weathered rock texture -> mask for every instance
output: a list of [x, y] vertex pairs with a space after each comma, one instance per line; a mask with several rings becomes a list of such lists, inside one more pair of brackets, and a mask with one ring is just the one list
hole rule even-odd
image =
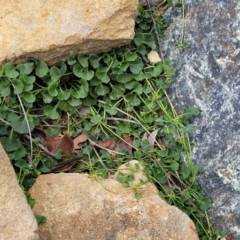
[[161, 4], [164, 0], [140, 0], [142, 3], [148, 6], [148, 4], [151, 6], [157, 5]]
[[22, 239], [27, 240], [36, 240], [40, 238], [37, 232], [37, 228], [38, 228], [36, 220], [34, 216], [22, 190], [18, 184], [17, 178], [13, 168], [8, 157], [0, 144], [0, 207], [0, 240], [18, 240]]
[[50, 0], [46, 1], [38, 0], [33, 1], [24, 0], [20, 1], [7, 1], [0, 7], [0, 50], [0, 65], [6, 61], [14, 62], [26, 59], [32, 57], [46, 61], [51, 65], [61, 60], [66, 59], [69, 55], [73, 55], [79, 53], [93, 53], [107, 51], [113, 47], [123, 45], [128, 43], [134, 38], [134, 22], [137, 10], [138, 0], [100, 0], [80, 0], [72, 0], [68, 1], [60, 0]]
[[185, 0], [186, 14], [186, 30], [185, 39], [192, 44], [190, 48], [185, 50], [181, 53], [176, 47], [176, 43], [180, 36], [181, 32], [181, 10], [172, 9], [166, 15], [170, 22], [170, 27], [166, 35], [166, 39], [163, 43], [164, 52], [164, 56], [170, 58], [177, 69], [177, 74], [171, 86], [171, 96], [175, 105], [180, 109], [189, 106], [197, 106], [201, 111], [201, 115], [193, 120], [194, 126], [194, 130], [192, 137], [195, 145], [194, 152], [194, 158], [195, 162], [203, 166], [205, 171], [199, 179], [200, 182], [207, 195], [213, 199], [213, 207], [210, 214], [215, 227], [228, 233], [234, 233], [236, 238], [234, 238], [240, 240], [240, 121], [240, 87], [239, 83], [240, 75], [240, 0], [208, 0], [204, 1], [190, 0]]
[[[142, 198], [138, 200], [134, 197], [134, 191], [130, 189], [124, 188], [122, 184], [113, 179], [99, 179], [91, 180], [87, 174], [69, 173], [62, 173], [58, 174], [51, 174], [39, 176], [35, 184], [30, 191], [32, 197], [36, 199], [36, 204], [33, 209], [34, 213], [47, 216], [47, 222], [39, 226], [40, 239], [50, 239], [86, 240], [97, 240], [121, 240], [125, 239], [130, 240], [153, 240], [157, 239], [180, 240], [194, 240], [198, 238], [194, 224], [187, 215], [175, 207], [169, 205], [159, 197], [158, 192], [155, 186], [149, 183], [142, 186]], [[143, 174], [140, 178], [139, 172], [136, 181], [146, 178]], [[123, 166], [125, 174], [127, 170], [127, 166]], [[137, 182], [132, 183], [137, 185]]]

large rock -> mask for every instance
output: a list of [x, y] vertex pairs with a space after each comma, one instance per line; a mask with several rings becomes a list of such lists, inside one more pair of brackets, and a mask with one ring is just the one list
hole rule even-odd
[[36, 220], [34, 216], [22, 190], [18, 184], [17, 178], [13, 168], [8, 158], [0, 143], [0, 207], [0, 240], [36, 240], [40, 238], [37, 232], [37, 228], [38, 228]]
[[[51, 240], [60, 239], [76, 240], [96, 240], [121, 240], [126, 239], [131, 240], [154, 240], [158, 239], [179, 240], [197, 240], [198, 238], [194, 224], [187, 215], [175, 207], [169, 205], [159, 197], [157, 188], [152, 184], [148, 183], [141, 187], [142, 198], [138, 200], [134, 197], [134, 191], [129, 188], [124, 188], [122, 184], [113, 179], [96, 179], [91, 180], [87, 174], [69, 173], [61, 173], [59, 174], [51, 174], [39, 176], [35, 184], [30, 191], [32, 197], [36, 199], [36, 204], [33, 209], [34, 213], [46, 216], [47, 222], [39, 226], [40, 238]], [[141, 166], [137, 172], [135, 164], [138, 162], [134, 161], [130, 166], [122, 166], [121, 173], [126, 174], [134, 173], [135, 179], [130, 185], [132, 189], [139, 184], [141, 178], [144, 182], [147, 178], [142, 172]]]
[[185, 40], [191, 44], [190, 48], [186, 49], [182, 52], [176, 47], [176, 43], [181, 34], [181, 10], [171, 9], [166, 15], [170, 22], [170, 26], [163, 42], [163, 48], [164, 56], [170, 58], [177, 70], [177, 74], [172, 84], [170, 93], [174, 103], [179, 110], [189, 106], [195, 106], [201, 110], [200, 116], [194, 119], [194, 131], [192, 135], [192, 139], [195, 145], [194, 150], [194, 161], [204, 167], [204, 173], [200, 176], [199, 181], [203, 189], [213, 200], [213, 207], [210, 212], [211, 219], [216, 229], [222, 230], [227, 233], [234, 233], [236, 239], [240, 240], [240, 144], [240, 87], [239, 83], [240, 75], [240, 0], [209, 0], [205, 1], [189, 0], [185, 0], [186, 18], [186, 27]]
[[33, 1], [25, 0], [19, 1], [6, 1], [1, 5], [0, 12], [0, 50], [0, 65], [6, 61], [16, 62], [22, 60], [32, 57], [46, 61], [50, 64], [55, 63], [77, 53], [96, 53], [110, 50], [113, 47], [127, 44], [134, 38], [134, 22], [137, 11], [138, 0], [100, 0], [81, 0], [59, 1], [51, 0], [46, 1], [38, 0]]

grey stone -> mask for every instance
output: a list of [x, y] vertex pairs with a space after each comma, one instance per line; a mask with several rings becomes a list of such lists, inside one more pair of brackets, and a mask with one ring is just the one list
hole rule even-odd
[[186, 49], [182, 52], [176, 47], [176, 43], [180, 36], [181, 32], [181, 10], [175, 9], [170, 9], [166, 14], [167, 19], [169, 19], [170, 25], [162, 47], [164, 57], [170, 58], [178, 72], [171, 85], [170, 95], [177, 109], [181, 110], [186, 107], [191, 106], [197, 107], [201, 112], [200, 116], [192, 119], [194, 126], [194, 131], [192, 134], [192, 139], [195, 145], [194, 150], [194, 161], [204, 167], [204, 172], [199, 178], [199, 182], [206, 194], [212, 198], [213, 202], [213, 206], [209, 213], [212, 221], [216, 229], [224, 231], [226, 233], [233, 233], [236, 239], [240, 240], [240, 143], [240, 82], [240, 0], [207, 0], [203, 1], [191, 0], [185, 0], [186, 30], [185, 38], [191, 45], [190, 49]]

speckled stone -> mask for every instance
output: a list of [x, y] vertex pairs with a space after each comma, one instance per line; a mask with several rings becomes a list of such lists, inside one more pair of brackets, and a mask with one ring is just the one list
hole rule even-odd
[[205, 172], [199, 177], [199, 181], [203, 189], [213, 200], [213, 207], [210, 211], [210, 217], [216, 229], [221, 230], [228, 234], [233, 232], [236, 240], [240, 240], [240, 0], [207, 0], [203, 1], [193, 0], [185, 0], [186, 26], [186, 30], [185, 39], [191, 44], [190, 48], [180, 52], [176, 45], [181, 33], [181, 10], [177, 9], [170, 9], [166, 14], [170, 24], [165, 41], [163, 41], [163, 56], [171, 59], [178, 72], [171, 85], [170, 94], [173, 101], [178, 110], [182, 110], [185, 106], [196, 106], [201, 112], [200, 116], [193, 119], [194, 131], [192, 135], [192, 139], [195, 145], [194, 150], [194, 161], [204, 167]]

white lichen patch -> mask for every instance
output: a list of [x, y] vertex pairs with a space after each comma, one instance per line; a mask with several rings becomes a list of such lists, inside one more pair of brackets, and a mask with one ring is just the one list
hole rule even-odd
[[225, 167], [225, 168], [218, 170], [217, 174], [218, 174], [221, 179], [223, 179], [223, 183], [226, 184], [231, 184], [234, 189], [240, 191], [240, 165], [237, 165], [236, 161], [226, 166]]

